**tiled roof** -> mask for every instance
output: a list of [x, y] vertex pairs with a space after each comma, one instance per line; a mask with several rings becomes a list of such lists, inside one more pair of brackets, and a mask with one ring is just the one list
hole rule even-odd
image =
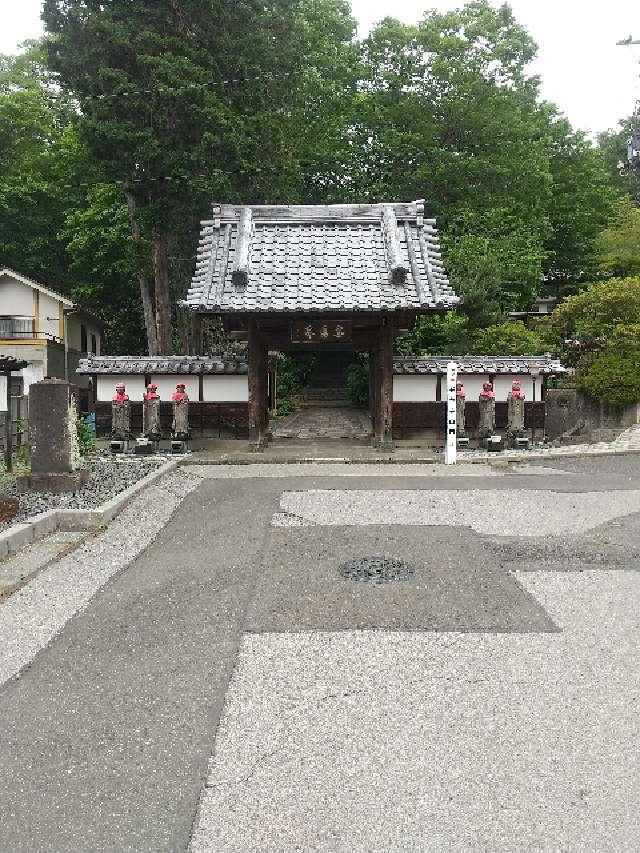
[[467, 356], [453, 356], [449, 357], [416, 357], [394, 358], [394, 373], [401, 375], [446, 374], [448, 362], [453, 361], [457, 363], [459, 372], [465, 374], [530, 374], [532, 366], [538, 366], [542, 375], [562, 374], [566, 372], [566, 368], [558, 360], [548, 356], [532, 357]]
[[460, 302], [449, 283], [442, 261], [435, 219], [425, 219], [423, 201], [407, 204], [274, 206], [247, 207], [228, 205], [214, 208], [214, 219], [203, 222], [196, 269], [185, 304], [192, 309], [216, 313], [255, 312], [326, 312], [428, 310], [450, 307]]
[[245, 374], [249, 371], [245, 360], [237, 357], [221, 358], [212, 358], [195, 356], [155, 357], [130, 357], [126, 356], [110, 357], [102, 357], [94, 356], [80, 361], [77, 373], [82, 375], [105, 374], [142, 375], [207, 374]]

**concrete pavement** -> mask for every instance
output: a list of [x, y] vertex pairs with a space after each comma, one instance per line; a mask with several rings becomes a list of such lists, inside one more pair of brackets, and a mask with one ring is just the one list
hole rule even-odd
[[[194, 467], [175, 475], [167, 491], [140, 498], [103, 534], [112, 544], [85, 554], [91, 588], [82, 600], [72, 600], [69, 555], [46, 569], [0, 607], [0, 634], [32, 620], [0, 692], [3, 748], [0, 752], [1, 851], [264, 851], [633, 850], [638, 835], [637, 672], [640, 536], [635, 498], [640, 462], [628, 457], [528, 467], [518, 473], [421, 471], [349, 470], [342, 466], [270, 467], [270, 477], [253, 468]], [[435, 508], [461, 496], [471, 510], [531, 512], [533, 494], [548, 493], [533, 509], [560, 517], [559, 496], [595, 495], [607, 523], [529, 536], [536, 524], [508, 536], [474, 532], [462, 510], [436, 528], [397, 514], [408, 489]], [[338, 571], [344, 560], [377, 555], [403, 559], [416, 569], [410, 579], [386, 584], [347, 581]], [[286, 494], [308, 496], [320, 492], [333, 495], [331, 524], [274, 527]], [[385, 494], [393, 524], [366, 515], [371, 493]], [[345, 505], [359, 509], [343, 526], [335, 523]], [[118, 536], [125, 558], [116, 562]], [[98, 574], [105, 558], [111, 569]]]

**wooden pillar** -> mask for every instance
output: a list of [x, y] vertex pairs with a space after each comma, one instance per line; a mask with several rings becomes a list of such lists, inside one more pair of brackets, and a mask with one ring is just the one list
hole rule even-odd
[[261, 339], [258, 320], [251, 318], [248, 325], [248, 379], [249, 401], [249, 442], [252, 449], [257, 450], [263, 449], [266, 443], [266, 425], [267, 421], [266, 406], [266, 390], [265, 386], [266, 360], [265, 355], [266, 349]]
[[13, 472], [12, 459], [12, 428], [11, 405], [11, 371], [5, 372], [6, 384], [6, 403], [7, 409], [5, 421], [5, 466], [8, 473]]
[[368, 353], [369, 359], [369, 387], [368, 400], [369, 412], [371, 423], [371, 428], [372, 434], [375, 438], [375, 414], [376, 410], [375, 393], [376, 384], [375, 375], [375, 363], [376, 355], [375, 350], [371, 349]]
[[378, 444], [383, 449], [391, 449], [393, 445], [393, 329], [389, 319], [385, 318], [380, 331], [379, 362], [379, 379], [378, 383], [379, 391], [379, 427]]
[[262, 429], [266, 442], [270, 437], [268, 428], [269, 420], [269, 373], [268, 346], [266, 342], [261, 341], [261, 389], [262, 403], [261, 407], [262, 423]]

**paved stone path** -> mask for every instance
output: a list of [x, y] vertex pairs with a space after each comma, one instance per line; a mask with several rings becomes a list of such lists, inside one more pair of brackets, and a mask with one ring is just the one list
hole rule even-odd
[[273, 439], [351, 439], [366, 440], [371, 434], [371, 425], [369, 415], [363, 410], [353, 407], [321, 407], [307, 406], [296, 412], [278, 419], [275, 423], [273, 429]]
[[[640, 830], [638, 752], [640, 559], [639, 456], [613, 457], [524, 466], [515, 473], [502, 473], [477, 465], [446, 470], [441, 466], [195, 466], [169, 477], [135, 500], [106, 531], [45, 568], [0, 606], [0, 787], [0, 853], [124, 851], [214, 853], [526, 851], [615, 851], [635, 849]], [[339, 571], [344, 562], [368, 556], [400, 559], [414, 570], [396, 582], [353, 581]], [[309, 522], [282, 526], [282, 517]]]

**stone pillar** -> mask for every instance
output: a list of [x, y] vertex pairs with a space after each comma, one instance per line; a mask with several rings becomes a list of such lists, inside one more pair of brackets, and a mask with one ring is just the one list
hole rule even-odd
[[249, 442], [252, 449], [258, 451], [264, 449], [267, 442], [266, 429], [267, 420], [266, 405], [266, 368], [267, 370], [265, 347], [261, 339], [258, 321], [253, 318], [249, 320], [248, 350], [249, 426]]
[[31, 490], [58, 493], [78, 490], [89, 479], [89, 472], [82, 468], [77, 436], [77, 408], [71, 385], [64, 380], [48, 379], [30, 385], [29, 415], [31, 444], [31, 474], [18, 477], [18, 491], [23, 492]]

